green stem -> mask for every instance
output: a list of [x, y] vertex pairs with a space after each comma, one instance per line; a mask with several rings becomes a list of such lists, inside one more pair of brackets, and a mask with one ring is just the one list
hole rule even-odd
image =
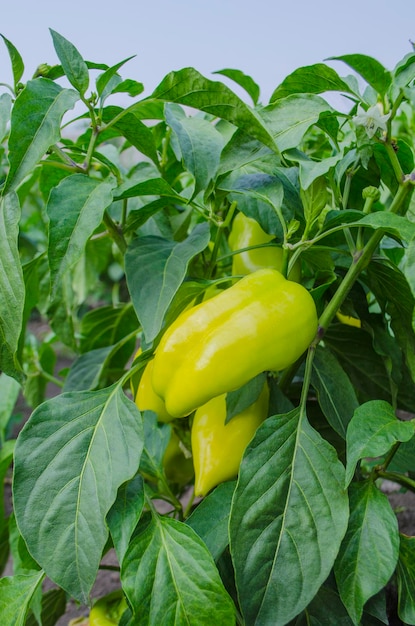
[[393, 145], [388, 141], [382, 142], [387, 152], [398, 183], [401, 184], [404, 178], [404, 173], [401, 166]]
[[377, 472], [378, 477], [394, 482], [401, 485], [406, 488], [411, 490], [411, 491], [415, 492], [415, 481], [407, 476], [396, 472], [391, 472], [379, 470]]
[[41, 376], [47, 380], [60, 388], [63, 388], [64, 384], [64, 382], [50, 374], [41, 368], [40, 367], [40, 372]]
[[104, 223], [110, 236], [118, 247], [121, 253], [124, 255], [127, 249], [127, 243], [121, 230], [117, 226], [112, 219], [109, 214], [105, 211], [104, 213], [103, 220]]

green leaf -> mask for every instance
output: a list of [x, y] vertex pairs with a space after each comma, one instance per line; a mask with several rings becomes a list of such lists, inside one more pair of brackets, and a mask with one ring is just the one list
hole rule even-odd
[[20, 391], [21, 387], [19, 383], [15, 379], [8, 376], [4, 373], [0, 373], [0, 396], [1, 400], [0, 409], [0, 450], [5, 440], [6, 430]]
[[235, 570], [237, 588], [246, 624], [285, 624], [307, 606], [327, 577], [332, 567], [347, 526], [348, 512], [347, 494], [343, 487], [344, 469], [334, 450], [310, 425], [300, 409], [295, 409], [287, 414], [270, 417], [260, 426], [245, 453], [240, 468], [239, 478], [233, 500], [230, 521], [230, 547]]
[[226, 419], [225, 424], [229, 422], [232, 418], [240, 413], [253, 404], [258, 398], [266, 383], [266, 373], [261, 373], [242, 387], [226, 394]]
[[21, 368], [17, 361], [16, 355], [22, 326], [25, 295], [25, 289], [21, 264], [19, 256], [18, 243], [20, 212], [19, 202], [16, 194], [10, 193], [0, 199], [0, 239], [1, 243], [0, 250], [0, 368], [7, 374], [21, 380], [22, 376]]
[[294, 94], [281, 100], [278, 100], [259, 111], [259, 113], [265, 124], [270, 131], [278, 147], [281, 152], [298, 146], [301, 142], [305, 134], [310, 127], [317, 123], [321, 114], [334, 111], [322, 97], [311, 94]]
[[166, 424], [158, 424], [156, 413], [150, 410], [142, 411], [144, 427], [144, 447], [140, 463], [140, 470], [144, 475], [159, 479], [162, 472], [162, 460], [171, 436], [171, 427]]
[[11, 95], [7, 93], [0, 94], [0, 142], [2, 142], [8, 132], [8, 126], [10, 119], [10, 115], [12, 103]]
[[228, 528], [232, 497], [235, 489], [236, 481], [227, 481], [219, 485], [206, 497], [201, 501], [193, 512], [186, 521], [200, 537], [207, 546], [215, 561], [217, 561], [228, 545], [229, 541]]
[[398, 613], [401, 620], [407, 624], [415, 624], [415, 537], [411, 537], [400, 533], [400, 541], [399, 558], [396, 571], [398, 591]]
[[130, 542], [133, 533], [140, 519], [144, 505], [144, 483], [141, 476], [137, 475], [131, 480], [127, 482], [119, 488], [117, 497], [107, 516], [107, 521], [119, 563], [122, 563]]
[[334, 430], [345, 439], [347, 427], [352, 417], [355, 410], [359, 404], [354, 391], [353, 385], [336, 358], [328, 349], [318, 346], [315, 355], [311, 382], [316, 391], [319, 404], [327, 420]]
[[105, 89], [111, 80], [117, 73], [120, 68], [126, 63], [136, 55], [134, 55], [127, 58], [113, 66], [109, 68], [103, 73], [98, 76], [96, 80], [96, 85], [98, 96], [102, 96]]
[[223, 626], [235, 626], [234, 606], [223, 586], [210, 553], [198, 535], [187, 525], [173, 519], [154, 516], [149, 523], [141, 523], [122, 564], [121, 577], [123, 588], [134, 610], [134, 622], [143, 626], [208, 626], [215, 624]]
[[314, 223], [318, 218], [325, 206], [329, 198], [327, 188], [327, 183], [325, 177], [323, 176], [314, 179], [308, 188], [299, 190], [304, 209], [304, 217], [308, 228], [311, 228]]
[[211, 123], [204, 119], [196, 117], [187, 117], [180, 105], [166, 104], [165, 109], [166, 123], [172, 128], [178, 141], [184, 165], [188, 172], [192, 174], [195, 180], [194, 195], [207, 188], [210, 182], [216, 175], [219, 166], [220, 156], [224, 143], [222, 136]]
[[24, 64], [21, 55], [12, 43], [2, 35], [1, 36], [7, 48], [12, 65], [12, 70], [14, 81], [14, 86], [16, 92], [17, 90], [17, 86], [23, 75], [24, 71]]
[[393, 236], [408, 242], [415, 237], [415, 223], [410, 222], [406, 217], [382, 211], [379, 211], [365, 216], [360, 220], [353, 224], [352, 222], [351, 226], [358, 227], [366, 226], [375, 229], [381, 229]]
[[313, 626], [331, 626], [335, 624], [337, 626], [353, 626], [353, 622], [348, 615], [347, 611], [339, 596], [338, 592], [334, 589], [323, 585], [319, 590], [316, 595], [304, 611], [287, 626], [308, 626], [309, 624]]
[[89, 74], [87, 66], [82, 57], [74, 45], [57, 32], [51, 29], [49, 29], [52, 36], [54, 47], [63, 69], [69, 81], [76, 90], [82, 95], [84, 95], [89, 85]]
[[381, 400], [374, 400], [361, 405], [355, 412], [349, 424], [347, 432], [347, 449], [346, 486], [351, 482], [358, 461], [366, 457], [378, 457], [386, 454], [395, 443], [409, 441], [415, 433], [415, 422], [403, 422], [397, 418], [391, 405]]
[[415, 54], [409, 53], [398, 63], [393, 72], [394, 76], [394, 84], [399, 87], [403, 88], [407, 86], [414, 80], [415, 76]]
[[[391, 319], [391, 326], [394, 334], [394, 338], [405, 355], [407, 366], [415, 382], [415, 337], [413, 329], [414, 293], [411, 289], [411, 280], [410, 269], [406, 264], [403, 272], [391, 262], [385, 259], [373, 259], [367, 270], [368, 283], [382, 309]], [[415, 389], [406, 388], [413, 404], [415, 396]], [[413, 244], [410, 243], [405, 253], [406, 260], [410, 256]]]
[[120, 107], [110, 106], [103, 109], [103, 121], [115, 129], [140, 152], [151, 159], [158, 166], [158, 157], [157, 150], [152, 130], [141, 121], [138, 115], [133, 112], [124, 110]]
[[350, 488], [350, 516], [348, 529], [341, 546], [334, 568], [337, 583], [342, 600], [355, 624], [359, 624], [365, 603], [386, 585], [394, 572], [398, 558], [399, 544], [399, 536], [397, 520], [392, 510], [386, 495], [381, 492], [372, 481], [367, 481], [359, 483], [354, 483]]
[[[51, 589], [42, 595], [41, 612], [41, 622], [42, 626], [55, 626], [59, 618], [65, 614], [66, 608], [66, 593], [61, 589]], [[38, 622], [31, 611], [30, 611], [27, 619], [24, 626], [38, 626]]]
[[60, 140], [60, 125], [63, 115], [74, 106], [79, 97], [75, 91], [68, 89], [64, 89], [55, 83], [45, 78], [38, 78], [28, 82], [17, 98], [12, 111], [9, 144], [9, 156], [10, 168], [3, 191], [3, 195], [17, 188], [27, 175], [30, 174], [51, 146]]
[[120, 200], [140, 196], [150, 196], [157, 195], [163, 198], [170, 198], [175, 201], [187, 204], [188, 200], [176, 193], [172, 187], [162, 178], [150, 178], [150, 179], [137, 183], [133, 182], [132, 184], [128, 182], [114, 190], [114, 200]]
[[278, 149], [271, 134], [259, 115], [241, 100], [226, 86], [222, 83], [208, 80], [193, 68], [183, 68], [183, 69], [169, 73], [155, 89], [150, 97], [169, 102], [176, 102], [199, 109], [214, 116], [227, 120], [244, 131], [248, 135], [257, 139], [277, 153]]
[[382, 64], [375, 59], [369, 56], [360, 54], [349, 54], [347, 55], [332, 57], [326, 60], [336, 60], [344, 62], [356, 72], [377, 92], [383, 97], [391, 84], [392, 78], [390, 72], [385, 69]]
[[65, 273], [73, 268], [84, 252], [88, 240], [102, 221], [105, 209], [112, 203], [112, 194], [113, 184], [109, 181], [102, 181], [90, 178], [82, 174], [75, 174], [62, 180], [58, 186], [52, 189], [47, 206], [47, 212], [49, 219], [49, 263], [51, 274], [52, 294], [56, 293], [57, 287]]
[[116, 498], [118, 487], [137, 472], [143, 444], [142, 427], [139, 412], [134, 403], [128, 399], [118, 384], [109, 388], [94, 392], [82, 392], [64, 393], [45, 402], [36, 409], [19, 435], [15, 453], [14, 492], [14, 507], [18, 525], [31, 553], [52, 580], [77, 599], [85, 603], [95, 579], [108, 534], [105, 518]]
[[213, 72], [213, 74], [218, 74], [226, 77], [232, 80], [246, 91], [251, 98], [254, 105], [258, 104], [260, 93], [260, 88], [254, 80], [249, 76], [244, 73], [241, 70], [235, 69], [227, 68]]
[[93, 390], [99, 387], [105, 369], [110, 359], [114, 352], [115, 346], [105, 346], [107, 347], [97, 348], [83, 354], [76, 358], [71, 367], [65, 380], [64, 387], [64, 392]]
[[81, 319], [80, 334], [80, 352], [85, 353], [95, 349], [114, 345], [120, 341], [139, 327], [138, 321], [132, 305], [129, 301], [128, 303], [121, 303], [114, 307], [109, 305], [89, 310]]
[[154, 236], [147, 236], [134, 239], [128, 248], [125, 259], [125, 266], [127, 282], [135, 310], [144, 332], [146, 342], [150, 343], [157, 335], [161, 329], [164, 317], [171, 302], [186, 275], [188, 264], [192, 258], [207, 247], [210, 237], [209, 224], [203, 223], [196, 226], [189, 236], [183, 241], [178, 243]]
[[2, 618], [2, 626], [25, 626], [26, 618], [32, 600], [34, 595], [40, 586], [45, 575], [41, 571], [27, 575], [19, 575], [11, 577], [5, 577], [0, 579], [0, 614]]
[[322, 63], [312, 65], [303, 67], [297, 69], [284, 79], [282, 83], [275, 89], [270, 99], [270, 103], [288, 96], [292, 94], [300, 94], [309, 93], [318, 94], [330, 91], [338, 91], [353, 94], [348, 84], [343, 81], [333, 69]]

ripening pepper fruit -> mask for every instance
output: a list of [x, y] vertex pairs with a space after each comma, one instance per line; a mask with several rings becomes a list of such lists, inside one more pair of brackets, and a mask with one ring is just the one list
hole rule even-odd
[[[174, 418], [168, 413], [164, 402], [155, 392], [152, 384], [153, 360], [150, 360], [145, 367], [138, 385], [137, 391], [135, 394], [135, 403], [140, 411], [150, 410], [156, 413], [158, 421], [166, 423], [171, 422]], [[141, 350], [139, 349], [134, 357], [139, 357]], [[134, 395], [134, 389], [132, 389], [133, 393]]]
[[340, 313], [341, 312], [337, 312], [336, 315], [337, 319], [343, 324], [351, 326], [358, 328], [361, 328], [361, 320], [358, 318]]
[[164, 399], [167, 412], [174, 417], [183, 417], [216, 396], [239, 388], [261, 372], [282, 370], [296, 361], [309, 346], [317, 330], [317, 317], [315, 304], [309, 292], [301, 285], [285, 279], [279, 271], [272, 269], [262, 269], [244, 277], [231, 287], [180, 315], [166, 331], [155, 352], [152, 381], [155, 392]]
[[[275, 246], [269, 247], [255, 248], [251, 250], [246, 250], [232, 256], [232, 273], [235, 275], [245, 275], [262, 268], [273, 268], [281, 271], [283, 263], [283, 251], [281, 247]], [[264, 231], [255, 219], [246, 216], [241, 212], [234, 217], [231, 230], [228, 240], [231, 250], [234, 251], [252, 246], [271, 242], [275, 237], [269, 234]], [[288, 275], [288, 279], [296, 282], [300, 282], [301, 276], [301, 270], [300, 265], [297, 261]]]
[[226, 393], [214, 398], [196, 410], [193, 420], [191, 431], [192, 450], [195, 473], [195, 496], [204, 496], [214, 487], [223, 482], [236, 477], [244, 451], [258, 427], [267, 417], [269, 397], [268, 386], [266, 382], [256, 402], [234, 417], [226, 425]]
[[118, 625], [122, 615], [127, 608], [127, 602], [121, 590], [117, 590], [99, 599], [93, 606], [90, 612], [89, 619], [89, 626], [111, 626]]

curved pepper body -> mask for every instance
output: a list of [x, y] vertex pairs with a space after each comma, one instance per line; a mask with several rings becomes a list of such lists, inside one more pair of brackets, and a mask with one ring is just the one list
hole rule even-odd
[[164, 399], [168, 413], [176, 417], [185, 416], [215, 396], [237, 389], [263, 371], [277, 371], [285, 368], [297, 360], [310, 344], [317, 330], [317, 316], [314, 302], [308, 291], [302, 286], [286, 279], [275, 269], [262, 269], [246, 276], [228, 289], [182, 314], [166, 331], [155, 352], [152, 382], [155, 392]]
[[[235, 275], [245, 275], [262, 268], [273, 268], [281, 271], [283, 263], [283, 251], [281, 247], [275, 246], [270, 247], [255, 248], [251, 250], [246, 250], [232, 256], [232, 273]], [[271, 242], [275, 237], [267, 233], [263, 230], [256, 220], [246, 216], [241, 211], [234, 218], [230, 235], [228, 240], [231, 250], [234, 251], [252, 246]], [[300, 264], [296, 263], [288, 275], [288, 279], [299, 283], [301, 276], [301, 271]]]
[[152, 383], [152, 375], [154, 363], [152, 359], [146, 365], [142, 374], [135, 397], [135, 403], [140, 411], [150, 410], [156, 413], [158, 420], [162, 422], [167, 423], [175, 419], [167, 411], [164, 401], [155, 393]]
[[193, 458], [195, 473], [195, 496], [204, 496], [214, 487], [220, 483], [233, 478], [237, 475], [243, 454], [249, 442], [253, 437], [257, 428], [267, 418], [269, 395], [268, 386], [266, 383], [258, 398], [254, 403], [239, 414], [235, 416], [226, 424], [226, 393], [214, 398], [196, 410], [193, 421], [191, 435]]

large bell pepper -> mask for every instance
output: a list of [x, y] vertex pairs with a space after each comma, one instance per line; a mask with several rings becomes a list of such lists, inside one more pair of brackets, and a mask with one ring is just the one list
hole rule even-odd
[[193, 458], [195, 473], [195, 496], [204, 496], [214, 487], [218, 484], [236, 477], [244, 451], [259, 425], [267, 418], [269, 395], [268, 386], [266, 382], [260, 394], [253, 404], [234, 417], [226, 425], [226, 393], [214, 398], [196, 410], [193, 420], [191, 434]]
[[[135, 397], [135, 402], [140, 411], [150, 410], [156, 413], [158, 420], [165, 423], [172, 421], [175, 418], [168, 413], [164, 402], [155, 392], [152, 384], [153, 360], [150, 360], [145, 367], [140, 380]], [[136, 355], [136, 358], [141, 351], [139, 350]]]
[[264, 370], [278, 371], [286, 368], [298, 359], [310, 344], [317, 330], [317, 317], [315, 304], [309, 292], [301, 285], [285, 279], [279, 271], [272, 269], [262, 269], [246, 276], [228, 289], [181, 314], [166, 331], [155, 352], [152, 381], [155, 392], [164, 399], [167, 412], [176, 417], [185, 416], [214, 397], [239, 388]]
[[[281, 271], [283, 264], [283, 251], [282, 246], [266, 246], [243, 251], [232, 256], [232, 273], [235, 275], [245, 275], [262, 268], [273, 268]], [[256, 220], [247, 216], [240, 212], [235, 217], [232, 223], [231, 232], [228, 239], [230, 249], [234, 252], [238, 250], [261, 244], [266, 244], [272, 241], [276, 237], [265, 232]], [[301, 270], [299, 262], [296, 262], [288, 275], [288, 279], [299, 283], [301, 276]]]

